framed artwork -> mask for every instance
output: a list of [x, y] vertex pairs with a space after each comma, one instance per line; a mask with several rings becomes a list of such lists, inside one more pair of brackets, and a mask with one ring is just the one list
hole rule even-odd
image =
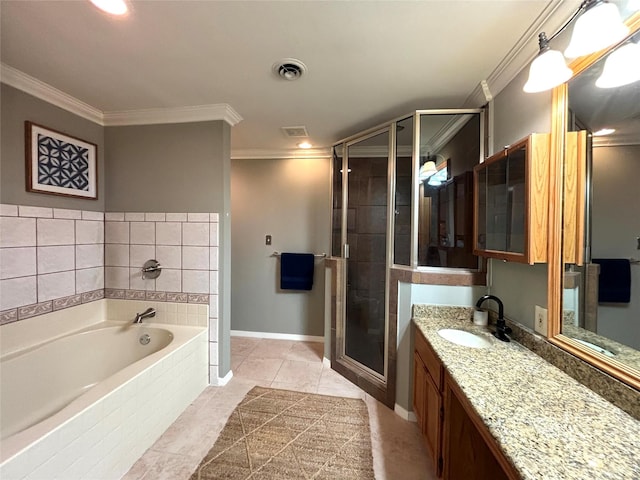
[[25, 125], [25, 149], [27, 182], [26, 191], [91, 199], [97, 199], [97, 145], [27, 121]]

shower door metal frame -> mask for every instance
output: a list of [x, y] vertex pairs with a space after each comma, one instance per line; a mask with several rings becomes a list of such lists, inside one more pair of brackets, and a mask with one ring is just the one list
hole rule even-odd
[[[395, 154], [395, 129], [388, 123], [381, 127], [377, 127], [349, 138], [341, 142], [343, 147], [342, 158], [342, 183], [341, 256], [344, 261], [343, 266], [343, 287], [340, 293], [342, 301], [342, 307], [336, 323], [336, 361], [366, 381], [370, 382], [379, 389], [386, 390], [389, 365], [389, 313], [388, 315], [390, 270], [392, 260], [390, 246], [392, 242], [392, 234], [391, 223], [393, 215], [392, 193], [394, 189], [393, 180], [393, 173]], [[385, 234], [385, 278], [384, 301], [384, 366], [382, 375], [355, 359], [347, 355], [346, 350], [347, 294], [348, 290], [347, 280], [349, 265], [349, 248], [347, 236], [348, 196], [348, 179], [349, 147], [385, 133], [388, 135], [387, 159], [387, 224]]]
[[[336, 294], [340, 299], [341, 308], [336, 310], [335, 324], [336, 328], [335, 343], [332, 347], [332, 368], [392, 409], [395, 404], [395, 372], [389, 371], [396, 368], [397, 345], [389, 345], [390, 336], [397, 343], [397, 325], [389, 325], [390, 283], [392, 269], [406, 269], [410, 271], [469, 271], [469, 269], [455, 269], [439, 267], [418, 266], [418, 243], [417, 238], [419, 210], [417, 202], [419, 195], [420, 141], [420, 118], [424, 115], [444, 115], [479, 114], [480, 128], [480, 154], [479, 163], [484, 162], [486, 134], [485, 108], [462, 108], [458, 109], [443, 109], [415, 110], [336, 142], [332, 147], [332, 159], [336, 148], [342, 146], [342, 175], [341, 250], [337, 269], [343, 280], [341, 288]], [[387, 218], [385, 268], [385, 331], [384, 374], [382, 375], [347, 355], [345, 349], [345, 334], [348, 255], [347, 230], [348, 200], [348, 147], [385, 132], [389, 135], [387, 182]], [[413, 117], [411, 217], [410, 265], [394, 265], [394, 255], [396, 160], [397, 147], [396, 142], [397, 123]], [[335, 162], [332, 160], [330, 169], [331, 187], [330, 197], [334, 198], [334, 174]], [[395, 359], [390, 362], [389, 358], [391, 353]], [[482, 267], [472, 271], [483, 271]]]

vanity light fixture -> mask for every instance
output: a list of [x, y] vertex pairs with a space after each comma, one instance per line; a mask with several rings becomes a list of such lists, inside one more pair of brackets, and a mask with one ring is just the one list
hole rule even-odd
[[602, 73], [595, 83], [598, 88], [611, 88], [623, 86], [640, 80], [640, 44], [630, 42], [618, 48], [610, 54], [606, 59]]
[[297, 146], [302, 149], [308, 149], [312, 148], [312, 144], [306, 141], [300, 143], [298, 143]]
[[118, 15], [118, 16], [126, 14], [128, 11], [128, 6], [124, 0], [90, 0], [96, 7], [105, 12], [114, 15]]
[[539, 53], [530, 66], [529, 77], [523, 89], [527, 93], [539, 92], [551, 89], [569, 80], [573, 73], [567, 66], [564, 58], [560, 52], [550, 49], [549, 43], [562, 32], [577, 18], [569, 45], [565, 51], [564, 56], [568, 58], [573, 58], [590, 54], [610, 46], [624, 39], [629, 34], [629, 29], [621, 19], [617, 6], [605, 0], [584, 0], [578, 9], [560, 29], [548, 39], [543, 31], [539, 36]]

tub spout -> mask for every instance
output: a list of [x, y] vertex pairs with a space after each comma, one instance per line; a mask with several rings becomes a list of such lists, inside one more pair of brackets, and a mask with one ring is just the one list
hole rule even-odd
[[146, 318], [150, 318], [155, 316], [157, 311], [153, 308], [148, 308], [148, 309], [141, 313], [137, 313], [135, 319], [133, 323], [142, 323], [142, 320]]

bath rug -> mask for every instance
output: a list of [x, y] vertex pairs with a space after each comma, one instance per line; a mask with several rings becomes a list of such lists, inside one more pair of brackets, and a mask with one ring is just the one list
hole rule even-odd
[[258, 387], [254, 387], [232, 413], [214, 445], [191, 476], [191, 480], [287, 480], [291, 479], [354, 480], [374, 480], [368, 412], [364, 400], [329, 396]]

